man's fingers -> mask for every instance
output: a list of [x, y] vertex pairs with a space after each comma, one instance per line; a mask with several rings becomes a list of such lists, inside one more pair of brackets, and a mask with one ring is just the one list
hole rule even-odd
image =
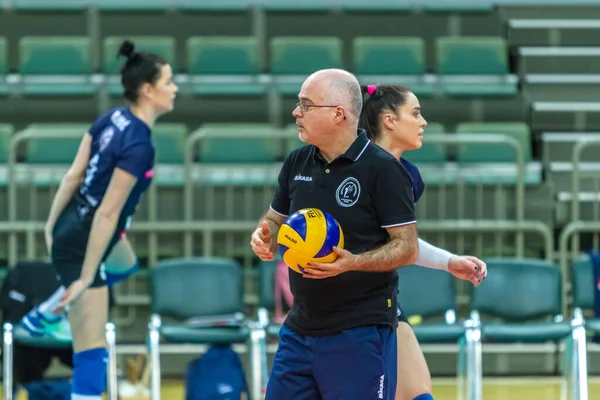
[[271, 238], [270, 234], [268, 235], [263, 235], [262, 231], [258, 230], [251, 236], [251, 242], [255, 242], [258, 245], [263, 245], [270, 244], [271, 240]]
[[257, 256], [261, 257], [265, 257], [272, 258], [275, 256], [269, 251], [264, 249], [257, 249], [253, 248], [253, 250]]
[[253, 242], [252, 241], [251, 246], [251, 247], [255, 254], [263, 261], [270, 261], [274, 260], [274, 256], [273, 254], [266, 246], [262, 245], [257, 245]]
[[256, 247], [268, 249], [267, 243], [266, 243], [260, 238], [253, 236], [250, 243], [251, 245]]
[[320, 270], [313, 266], [312, 265], [314, 264], [311, 264], [312, 267], [308, 268], [304, 268], [303, 278], [304, 277], [306, 278], [321, 279], [329, 276], [327, 271]]
[[259, 239], [253, 238], [250, 243], [252, 248], [260, 249], [270, 252], [270, 248], [266, 243]]
[[271, 231], [269, 225], [266, 221], [263, 221], [261, 225], [261, 231], [262, 235], [271, 237], [270, 236], [271, 234]]

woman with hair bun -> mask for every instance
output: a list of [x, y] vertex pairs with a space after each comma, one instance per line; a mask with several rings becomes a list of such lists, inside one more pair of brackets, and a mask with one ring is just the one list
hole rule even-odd
[[123, 56], [127, 59], [121, 69], [121, 82], [128, 105], [112, 109], [96, 119], [82, 139], [78, 151], [70, 168], [63, 178], [53, 200], [45, 228], [45, 236], [52, 263], [56, 269], [62, 284], [59, 290], [23, 318], [21, 325], [33, 335], [46, 335], [57, 337], [67, 308], [72, 335], [74, 369], [72, 383], [72, 400], [100, 400], [105, 390], [107, 353], [105, 331], [108, 315], [108, 287], [127, 278], [138, 268], [138, 262], [131, 245], [125, 235], [138, 204], [151, 183], [153, 177], [155, 153], [151, 132], [156, 120], [162, 115], [173, 110], [177, 87], [174, 83], [171, 66], [156, 54], [137, 52], [132, 41], [123, 41], [116, 57]]

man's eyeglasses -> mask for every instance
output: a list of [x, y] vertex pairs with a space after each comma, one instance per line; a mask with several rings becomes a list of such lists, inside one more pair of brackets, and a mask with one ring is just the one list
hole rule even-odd
[[308, 112], [311, 107], [318, 108], [332, 108], [339, 107], [336, 105], [316, 105], [299, 102], [295, 105], [303, 112]]

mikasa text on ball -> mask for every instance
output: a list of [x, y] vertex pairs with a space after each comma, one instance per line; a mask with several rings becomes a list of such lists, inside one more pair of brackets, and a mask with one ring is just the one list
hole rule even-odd
[[342, 228], [332, 215], [315, 208], [306, 208], [295, 212], [288, 217], [280, 227], [277, 240], [283, 261], [292, 269], [297, 272], [302, 273], [304, 268], [310, 268], [308, 263], [312, 261], [323, 263], [332, 263], [339, 257], [333, 251], [333, 247], [344, 248], [344, 238]]

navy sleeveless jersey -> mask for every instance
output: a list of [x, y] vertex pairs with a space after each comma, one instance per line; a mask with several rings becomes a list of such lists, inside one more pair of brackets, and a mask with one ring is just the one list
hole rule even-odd
[[90, 208], [95, 209], [100, 205], [110, 182], [115, 168], [121, 169], [136, 177], [137, 181], [124, 206], [120, 217], [121, 221], [133, 215], [138, 204], [141, 200], [143, 194], [148, 188], [153, 177], [155, 152], [150, 129], [145, 123], [132, 114], [128, 107], [119, 107], [100, 116], [91, 127], [89, 131], [92, 137], [90, 159], [84, 180], [80, 188], [80, 194], [84, 197]]
[[407, 173], [412, 185], [412, 189], [413, 199], [414, 203], [418, 203], [417, 202], [423, 194], [425, 189], [425, 186], [418, 168], [418, 167], [405, 159], [401, 158], [400, 157], [400, 161]]

